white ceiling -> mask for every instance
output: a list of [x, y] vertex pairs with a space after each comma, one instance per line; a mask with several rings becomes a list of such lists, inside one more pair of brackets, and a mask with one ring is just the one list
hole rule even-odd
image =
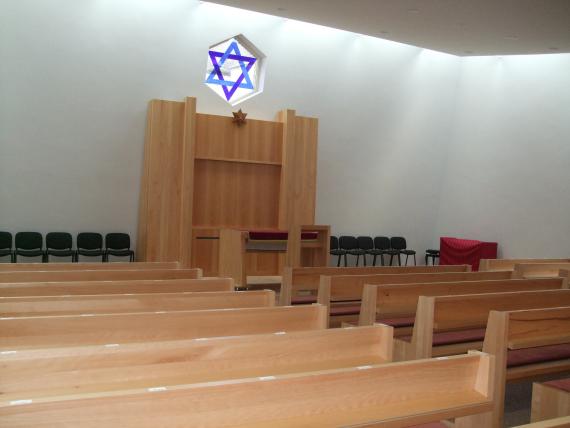
[[212, 0], [212, 2], [341, 29], [462, 56], [555, 53], [570, 53], [570, 0]]

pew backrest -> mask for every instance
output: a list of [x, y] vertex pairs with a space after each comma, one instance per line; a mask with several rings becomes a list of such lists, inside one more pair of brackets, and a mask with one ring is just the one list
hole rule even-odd
[[223, 336], [320, 329], [326, 328], [326, 308], [315, 304], [306, 306], [292, 307], [244, 308], [236, 309], [133, 313], [124, 314], [82, 315], [35, 317], [0, 318], [0, 351], [47, 347], [116, 344], [151, 341], [162, 341]]
[[479, 266], [479, 271], [500, 271], [504, 270], [513, 271], [516, 264], [531, 264], [536, 263], [540, 264], [555, 263], [570, 263], [570, 258], [552, 259], [532, 259], [481, 259]]
[[330, 312], [330, 304], [336, 302], [357, 301], [361, 300], [365, 284], [403, 284], [416, 283], [439, 282], [466, 281], [478, 280], [511, 279], [511, 272], [456, 272], [454, 273], [430, 273], [408, 274], [362, 275], [321, 276], [318, 293], [318, 303], [325, 305]]
[[194, 279], [202, 277], [202, 269], [165, 269], [133, 270], [92, 270], [70, 271], [0, 271], [0, 283], [44, 282], [83, 281], [100, 281], [123, 280], [143, 280], [166, 279]]
[[505, 392], [505, 386], [507, 379], [523, 379], [539, 375], [568, 372], [570, 368], [570, 359], [559, 360], [546, 363], [541, 362], [534, 364], [513, 367], [507, 371], [507, 355], [509, 350], [517, 350], [552, 345], [559, 345], [570, 344], [570, 305], [564, 300], [558, 305], [566, 307], [557, 307], [508, 311], [490, 311], [483, 348], [495, 357], [495, 374], [493, 382], [494, 396], [494, 408], [490, 420], [486, 422], [486, 426], [497, 428], [502, 426]]
[[389, 363], [392, 359], [392, 328], [381, 325], [358, 328], [335, 329], [211, 338], [207, 340], [185, 340], [169, 342], [135, 343], [112, 347], [96, 346], [26, 350], [15, 353], [0, 354], [0, 401], [7, 401], [90, 392], [94, 392], [104, 386], [107, 391], [161, 385], [197, 383], [258, 376], [277, 375], [309, 371]]
[[364, 275], [387, 274], [426, 273], [463, 272], [471, 272], [471, 265], [449, 265], [447, 266], [390, 266], [368, 267], [296, 267], [298, 268], [286, 267], [283, 270], [282, 281], [279, 305], [291, 305], [293, 296], [297, 295], [300, 291], [309, 292], [317, 292], [321, 275], [333, 276], [342, 275]]
[[212, 278], [161, 280], [127, 280], [99, 281], [40, 282], [24, 283], [0, 283], [0, 297], [48, 296], [83, 295], [118, 294], [130, 294], [165, 293], [215, 291], [233, 291], [235, 286], [232, 278]]
[[442, 282], [426, 283], [381, 285], [373, 284], [366, 284], [364, 288], [359, 319], [359, 325], [373, 325], [378, 317], [382, 318], [415, 317], [419, 296], [437, 296], [469, 294], [497, 293], [502, 292], [548, 290], [564, 288], [565, 284], [561, 278], [546, 278], [544, 279], [518, 279], [471, 281]]
[[102, 393], [85, 395], [79, 394], [68, 400], [55, 398], [0, 407], [0, 423], [4, 426], [30, 426], [48, 421], [53, 425], [65, 424], [85, 428], [104, 426], [110, 428], [147, 428], [166, 425], [180, 427], [200, 426], [204, 428], [238, 426], [247, 427], [336, 426], [408, 426], [456, 417], [462, 419], [491, 409], [492, 398], [489, 386], [492, 373], [491, 357], [478, 353], [439, 360], [429, 360], [273, 376], [147, 389], [137, 389], [109, 394]]
[[270, 307], [275, 305], [275, 292], [271, 290], [261, 290], [257, 291], [245, 291], [170, 293], [97, 295], [87, 296], [59, 296], [37, 297], [0, 297], [0, 317], [23, 317], [46, 316], [92, 314], [130, 313], [159, 311], [180, 311], [212, 309]]
[[498, 310], [502, 311], [541, 308], [550, 308], [565, 305], [570, 305], [570, 290], [545, 290], [541, 291], [528, 291], [447, 296], [420, 296], [418, 303], [412, 337], [409, 345], [404, 341], [396, 341], [398, 359], [427, 358], [432, 357], [434, 333], [441, 332], [486, 328], [489, 312]]
[[0, 271], [71, 271], [94, 270], [152, 270], [157, 269], [161, 270], [168, 269], [177, 269], [182, 268], [178, 262], [133, 262], [93, 263], [82, 262], [78, 263], [0, 263]]
[[555, 277], [559, 275], [561, 269], [570, 269], [570, 262], [565, 263], [550, 263], [540, 264], [536, 263], [530, 264], [516, 264], [513, 273], [513, 277], [518, 278], [545, 277]]

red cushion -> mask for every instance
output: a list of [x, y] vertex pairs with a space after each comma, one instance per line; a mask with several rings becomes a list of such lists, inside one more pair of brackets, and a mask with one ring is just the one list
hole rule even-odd
[[[288, 236], [288, 232], [286, 231], [272, 230], [274, 231], [249, 231], [249, 239], [254, 240], [287, 240]], [[301, 233], [301, 239], [306, 240], [313, 240], [318, 238], [318, 231], [306, 231]]]
[[414, 325], [415, 319], [414, 317], [401, 317], [397, 318], [387, 318], [377, 319], [376, 322], [388, 325], [394, 327], [398, 328], [399, 327], [409, 327]]
[[448, 427], [444, 424], [440, 422], [434, 422], [430, 423], [418, 425], [417, 425], [409, 427], [407, 428], [446, 428]]
[[[433, 336], [433, 346], [439, 346], [455, 344], [474, 342], [483, 340], [485, 335], [485, 329], [473, 329], [469, 330], [466, 330], [436, 333]], [[403, 336], [398, 339], [407, 341], [411, 341], [411, 336]]]
[[293, 305], [298, 304], [307, 304], [316, 303], [317, 301], [317, 297], [313, 295], [306, 295], [304, 296], [296, 296], [292, 299], [292, 303]]
[[511, 350], [508, 351], [507, 360], [507, 367], [515, 367], [532, 364], [561, 360], [570, 358], [570, 344], [564, 344], [560, 345], [553, 345], [523, 349]]
[[544, 382], [544, 386], [545, 385], [558, 389], [568, 392], [570, 392], [570, 378], [565, 378], [567, 379], [553, 380], [555, 381]]
[[331, 308], [330, 313], [331, 316], [350, 315], [358, 315], [360, 312], [360, 305], [355, 306], [357, 305], [350, 306], [346, 305], [348, 306], [335, 306]]

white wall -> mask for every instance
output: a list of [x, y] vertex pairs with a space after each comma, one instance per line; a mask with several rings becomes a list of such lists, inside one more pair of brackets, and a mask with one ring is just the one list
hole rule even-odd
[[504, 257], [568, 257], [570, 253], [570, 55], [556, 55], [464, 58], [458, 92], [456, 116], [452, 122], [453, 128], [438, 220], [437, 235], [473, 237], [477, 239], [498, 241]]
[[[482, 70], [477, 62], [378, 39], [191, 0], [17, 0], [0, 0], [0, 230], [66, 230], [127, 231], [135, 239], [147, 100], [154, 98], [179, 99], [189, 95], [198, 97], [198, 111], [229, 115], [233, 109], [202, 84], [205, 74], [207, 47], [234, 34], [243, 33], [269, 57], [265, 93], [240, 105], [252, 118], [271, 119], [281, 108], [295, 108], [299, 114], [320, 118], [317, 212], [317, 222], [333, 224], [333, 233], [405, 235], [411, 246], [421, 251], [436, 244], [439, 232], [481, 238], [495, 220], [494, 216], [476, 227], [473, 220], [464, 228], [457, 215], [467, 216], [468, 209], [456, 211], [456, 200], [464, 204], [463, 185], [456, 183], [456, 165], [465, 160], [457, 145], [470, 145], [461, 135], [476, 112], [478, 91], [467, 88]], [[561, 106], [562, 94], [536, 91], [534, 95]], [[504, 124], [504, 137], [510, 137], [518, 123]], [[539, 172], [533, 172], [534, 179], [552, 189]], [[508, 79], [504, 78], [494, 86], [500, 92]], [[568, 141], [568, 127], [556, 131]], [[452, 164], [446, 169], [449, 144]], [[486, 139], [504, 140], [498, 133]]]

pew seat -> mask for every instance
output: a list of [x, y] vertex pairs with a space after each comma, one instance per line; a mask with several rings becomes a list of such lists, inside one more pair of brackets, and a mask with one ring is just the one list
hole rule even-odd
[[415, 317], [396, 317], [392, 318], [378, 318], [376, 322], [379, 323], [388, 325], [396, 328], [409, 327], [413, 327], [415, 319]]
[[568, 392], [570, 392], [570, 378], [564, 378], [566, 379], [562, 379], [545, 382], [543, 384], [551, 387], [557, 389]]
[[[485, 329], [468, 329], [466, 330], [439, 332], [433, 334], [433, 346], [443, 346], [455, 344], [459, 344], [477, 342], [482, 342], [485, 335]], [[400, 339], [411, 343], [412, 335], [398, 337]]]
[[[552, 345], [519, 349], [509, 349], [507, 353], [507, 367], [509, 368], [556, 361], [570, 359], [570, 344], [560, 344], [556, 345]], [[570, 388], [570, 380], [566, 380], [566, 385]]]

